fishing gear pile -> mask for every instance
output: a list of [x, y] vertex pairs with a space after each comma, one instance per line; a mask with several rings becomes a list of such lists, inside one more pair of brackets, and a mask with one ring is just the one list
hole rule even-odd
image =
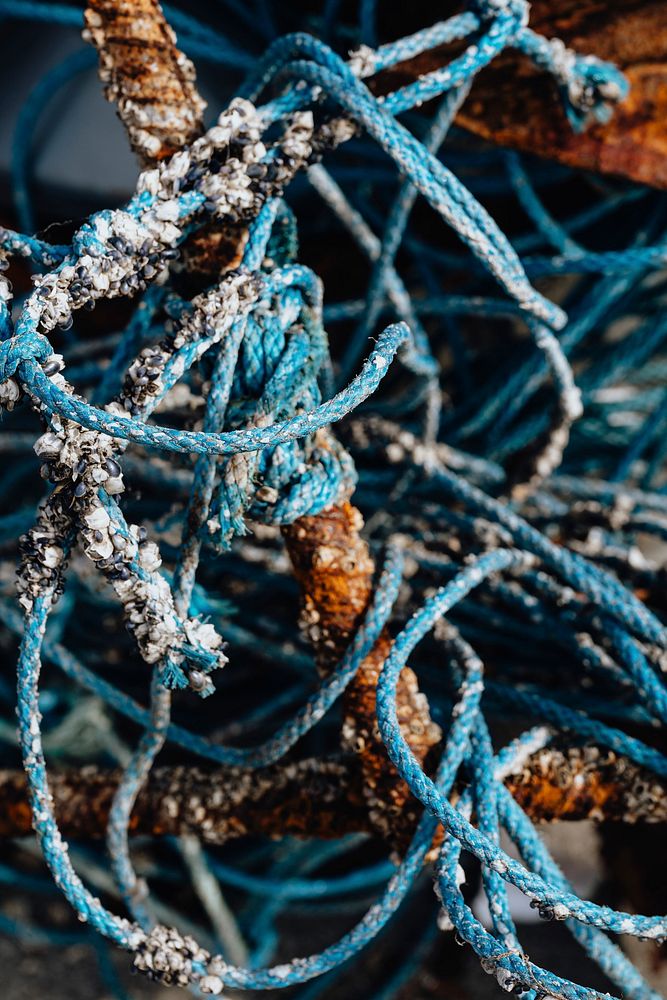
[[[207, 130], [193, 69], [155, 3], [99, 0], [85, 11], [86, 46], [41, 81], [19, 120], [13, 182], [21, 231], [0, 230], [0, 400], [3, 410], [0, 616], [6, 649], [21, 641], [1, 680], [3, 763], [15, 767], [15, 707], [23, 774], [0, 772], [6, 835], [22, 836], [31, 823], [53, 881], [85, 925], [79, 935], [126, 948], [140, 973], [205, 994], [296, 987], [303, 1000], [323, 994], [394, 917], [414, 888], [431, 877], [434, 894], [419, 941], [376, 996], [393, 997], [444, 932], [470, 947], [502, 991], [534, 1000], [583, 1000], [607, 995], [535, 964], [522, 946], [507, 891], [515, 886], [544, 920], [562, 921], [624, 998], [659, 998], [623, 950], [623, 937], [664, 942], [667, 918], [620, 911], [577, 895], [541, 840], [539, 819], [558, 819], [533, 790], [549, 780], [588, 817], [665, 821], [667, 762], [658, 738], [667, 716], [664, 543], [667, 539], [665, 245], [665, 198], [648, 188], [594, 178], [467, 140], [452, 126], [478, 72], [510, 47], [550, 75], [574, 131], [607, 119], [628, 88], [617, 68], [532, 31], [526, 0], [473, 0], [464, 12], [386, 45], [373, 38], [374, 3], [360, 4], [364, 42], [345, 59], [312, 33], [272, 36], [272, 18], [230, 3], [229, 18], [271, 42], [259, 59], [185, 13], [166, 9], [187, 52], [246, 78]], [[98, 48], [102, 80], [143, 166], [129, 202], [96, 211], [59, 242], [34, 233], [29, 174], [30, 138], [52, 92], [91, 66]], [[316, 954], [284, 959], [284, 917], [306, 899], [325, 921], [326, 901], [354, 894], [348, 932]], [[369, 82], [400, 63], [454, 41], [458, 52], [447, 64], [385, 93]], [[82, 12], [73, 6], [1, 1], [0, 15], [81, 27]], [[191, 880], [194, 905], [183, 917], [148, 888]], [[558, 186], [580, 194], [569, 212], [548, 207]], [[28, 843], [18, 840], [11, 865], [19, 889]], [[484, 922], [469, 890], [478, 875], [490, 918]], [[590, 789], [606, 775], [618, 786], [597, 799]], [[133, 76], [121, 66], [136, 36]], [[0, 929], [38, 933], [3, 916]], [[334, 874], [307, 877], [335, 860]], [[382, 853], [358, 861], [369, 842]], [[214, 929], [199, 927], [198, 905]]]

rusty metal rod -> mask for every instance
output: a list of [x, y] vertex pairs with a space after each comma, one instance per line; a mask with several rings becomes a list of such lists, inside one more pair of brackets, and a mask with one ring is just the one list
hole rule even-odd
[[85, 24], [84, 38], [94, 44], [99, 54], [99, 75], [105, 86], [105, 96], [117, 106], [118, 114], [126, 129], [131, 146], [144, 165], [150, 165], [173, 154], [196, 139], [203, 131], [203, 114], [206, 104], [197, 91], [195, 69], [190, 60], [177, 48], [175, 35], [168, 23], [157, 0], [89, 0], [84, 16]]
[[[301, 624], [307, 636], [314, 644], [319, 671], [326, 675], [339, 660], [359, 625], [371, 599], [374, 565], [367, 544], [360, 534], [363, 524], [362, 514], [351, 503], [345, 502], [331, 507], [318, 515], [303, 517], [282, 530], [302, 596]], [[389, 839], [397, 821], [415, 824], [417, 813], [417, 804], [389, 761], [375, 723], [375, 703], [378, 678], [391, 646], [391, 638], [386, 628], [361, 666], [344, 695], [344, 717], [341, 741], [343, 749], [359, 755], [363, 777], [363, 790], [372, 824], [385, 839]], [[416, 674], [407, 666], [402, 672], [397, 687], [398, 716], [402, 731], [413, 753], [423, 764], [428, 753], [441, 739], [441, 729], [431, 720], [427, 697], [419, 692]]]
[[[280, 763], [255, 772], [235, 767], [211, 770], [185, 766], [155, 768], [140, 795], [131, 819], [130, 833], [158, 836], [194, 833], [208, 844], [220, 844], [242, 836], [285, 837], [332, 839], [360, 831], [381, 836], [384, 830], [371, 818], [363, 790], [365, 778], [361, 760], [352, 754], [333, 759], [309, 759], [295, 763]], [[530, 756], [519, 773], [507, 777], [504, 783], [534, 822], [588, 820], [654, 824], [667, 822], [667, 782], [619, 755], [593, 747], [546, 748]], [[59, 825], [64, 836], [84, 839], [101, 838], [105, 834], [108, 811], [121, 772], [89, 767], [52, 774], [50, 783]], [[32, 820], [23, 772], [0, 770], [0, 838], [29, 834]], [[406, 847], [416, 825], [417, 807], [396, 816], [386, 838], [391, 846]]]
[[[509, 49], [481, 72], [457, 117], [457, 124], [493, 143], [529, 152], [581, 169], [620, 176], [663, 189], [667, 186], [667, 5], [661, 0], [532, 0], [530, 7], [530, 27], [547, 37], [557, 37], [578, 53], [595, 55], [618, 66], [626, 74], [630, 87], [628, 96], [605, 124], [596, 124], [579, 133], [573, 131], [557, 98], [554, 82], [534, 68], [526, 58]], [[374, 93], [386, 93], [448, 64], [461, 49], [461, 43], [434, 48], [383, 72], [366, 82]], [[461, 3], [450, 0], [438, 8], [438, 17], [444, 19], [460, 11]], [[400, 17], [395, 17], [395, 32], [400, 35]]]

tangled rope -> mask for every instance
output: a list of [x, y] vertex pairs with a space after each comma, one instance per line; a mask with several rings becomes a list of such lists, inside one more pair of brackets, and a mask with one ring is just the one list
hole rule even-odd
[[[626, 913], [576, 896], [503, 781], [560, 733], [607, 748], [667, 779], [667, 758], [641, 733], [667, 721], [665, 627], [659, 615], [664, 571], [642, 539], [667, 538], [661, 431], [665, 427], [662, 215], [649, 191], [612, 190], [563, 223], [550, 214], [518, 155], [488, 152], [533, 226], [530, 235], [511, 241], [438, 153], [477, 72], [511, 45], [553, 76], [573, 128], [606, 118], [626, 87], [617, 69], [532, 32], [524, 0], [476, 0], [466, 12], [394, 43], [358, 49], [347, 62], [310, 34], [274, 40], [211, 129], [142, 174], [127, 205], [94, 213], [63, 246], [3, 229], [2, 255], [30, 262], [35, 287], [15, 300], [3, 275], [0, 299], [0, 400], [7, 411], [7, 449], [21, 452], [33, 427], [24, 400], [44, 424], [34, 446], [48, 491], [31, 526], [26, 508], [0, 518], [3, 541], [21, 534], [18, 585], [22, 624], [9, 597], [0, 608], [5, 625], [22, 635], [17, 671], [19, 736], [35, 831], [54, 881], [86, 924], [133, 954], [135, 968], [167, 984], [197, 987], [201, 993], [290, 987], [340, 968], [383, 930], [436, 850], [435, 888], [443, 928], [453, 928], [504, 990], [536, 1000], [603, 996], [538, 966], [524, 953], [510, 907], [508, 886], [519, 888], [543, 918], [562, 920], [626, 998], [658, 997], [607, 933], [665, 941], [667, 918]], [[346, 713], [342, 739], [354, 753], [393, 764], [392, 788], [364, 786], [374, 828], [388, 834], [410, 808], [415, 820], [407, 848], [380, 895], [348, 934], [316, 955], [271, 965], [273, 902], [259, 916], [263, 940], [245, 964], [228, 931], [222, 954], [158, 919], [128, 846], [132, 812], [158, 754], [168, 740], [221, 765], [256, 770], [282, 761], [300, 739], [310, 739], [383, 642], [388, 643], [372, 681], [379, 738]], [[41, 722], [48, 709], [38, 691], [43, 656], [143, 730], [109, 806], [107, 838], [114, 878], [130, 918], [112, 913], [80, 879], [60, 831], [48, 782]], [[320, 653], [321, 681], [314, 694], [282, 614], [289, 579], [277, 529], [298, 549], [311, 520], [349, 502], [353, 494], [369, 518], [368, 537], [387, 554], [372, 597], [342, 651], [315, 598], [305, 601], [303, 628]], [[232, 675], [245, 651], [285, 665], [300, 683], [263, 700], [259, 720], [271, 734], [251, 747], [237, 747], [172, 722], [172, 692], [209, 697], [219, 676]], [[322, 284], [312, 269], [296, 262], [296, 215], [283, 196], [303, 173], [370, 263], [367, 297], [323, 305]], [[151, 692], [148, 710], [107, 677], [104, 660], [73, 610], [88, 602], [123, 621], [137, 646], [131, 683]], [[231, 226], [244, 246], [240, 258], [193, 295], [186, 292], [191, 242], [213, 225]], [[375, 98], [362, 79], [452, 40], [465, 45], [449, 66]], [[79, 312], [111, 299], [133, 299], [135, 309], [116, 339], [86, 340], [70, 330]], [[600, 220], [635, 218], [641, 207], [646, 222], [624, 250], [588, 252], [574, 237]], [[510, 354], [488, 365], [483, 344], [470, 349], [459, 321], [468, 315], [503, 325], [516, 339]], [[409, 219], [417, 194], [454, 231], [464, 249], [443, 249]], [[486, 928], [463, 896], [462, 851], [478, 860], [492, 921]], [[379, 188], [398, 170], [401, 185], [384, 218], [363, 194], [365, 165], [377, 167]], [[248, 628], [229, 619], [224, 578], [240, 560], [247, 565], [237, 591], [256, 617]], [[0, 0], [0, 14], [79, 22], [75, 8]], [[316, 565], [355, 577], [368, 550], [341, 555], [330, 541], [316, 550]], [[534, 288], [529, 278], [566, 272], [581, 278], [562, 306]], [[202, 27], [177, 12], [175, 24], [202, 55], [212, 47]], [[347, 333], [340, 364], [332, 363], [325, 323]], [[493, 718], [514, 719], [516, 737], [497, 751]], [[408, 113], [436, 97], [441, 103], [428, 127]], [[364, 166], [334, 174], [346, 143]], [[145, 501], [123, 500], [126, 476], [145, 486]], [[455, 295], [436, 280], [440, 272], [466, 274]], [[26, 472], [17, 464], [5, 470], [5, 489], [16, 491]], [[409, 658], [428, 688], [434, 721], [407, 665]], [[653, 788], [637, 790], [636, 807], [651, 810]], [[521, 861], [500, 847], [501, 829], [515, 842]], [[365, 358], [368, 337], [387, 321]], [[488, 681], [480, 651], [494, 662]], [[555, 648], [560, 677], [549, 678]], [[205, 858], [195, 847], [189, 871]], [[401, 622], [391, 643], [386, 627]]]

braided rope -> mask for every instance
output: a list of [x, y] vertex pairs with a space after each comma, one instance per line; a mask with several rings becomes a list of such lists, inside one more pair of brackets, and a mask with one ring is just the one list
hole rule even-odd
[[[18, 591], [23, 623], [9, 600], [0, 604], [0, 617], [22, 638], [17, 670], [19, 736], [37, 836], [54, 880], [85, 923], [134, 954], [134, 967], [167, 984], [197, 987], [201, 992], [292, 987], [339, 968], [382, 931], [416, 881], [441, 825], [435, 880], [443, 928], [454, 927], [505, 991], [531, 997], [593, 998], [603, 995], [538, 967], [523, 951], [509, 906], [508, 884], [527, 895], [542, 918], [562, 920], [625, 996], [645, 1000], [658, 996], [604, 932], [665, 941], [667, 918], [624, 913], [577, 897], [541, 843], [532, 824], [497, 779], [551, 740], [551, 729], [530, 729], [496, 753], [487, 722], [495, 706], [613, 749], [665, 776], [667, 764], [659, 751], [587, 711], [584, 701], [564, 705], [544, 680], [527, 685], [511, 666], [488, 683], [475, 645], [494, 649], [484, 617], [491, 601], [501, 636], [540, 644], [545, 621], [556, 644], [589, 672], [606, 713], [618, 704], [649, 722], [665, 722], [665, 625], [635, 591], [655, 592], [662, 571], [633, 544], [637, 533], [665, 537], [664, 494], [654, 483], [663, 456], [664, 394], [654, 398], [666, 328], [657, 316], [660, 287], [642, 279], [665, 264], [659, 213], [650, 208], [647, 223], [625, 250], [590, 253], [573, 237], [587, 219], [556, 220], [544, 205], [517, 156], [500, 154], [508, 181], [534, 226], [534, 247], [557, 252], [539, 257], [505, 236], [481, 202], [437, 154], [477, 73], [507, 47], [516, 47], [554, 78], [573, 128], [604, 120], [626, 89], [617, 69], [532, 32], [524, 0], [477, 0], [466, 13], [388, 45], [357, 50], [347, 62], [311, 35], [293, 34], [274, 40], [213, 128], [157, 167], [143, 171], [126, 206], [93, 214], [65, 246], [1, 229], [2, 257], [25, 259], [36, 271], [33, 290], [12, 308], [12, 289], [0, 274], [0, 401], [14, 417], [24, 396], [45, 426], [34, 447], [49, 491], [32, 526], [23, 510]], [[396, 608], [403, 622], [378, 679], [376, 722], [388, 756], [424, 810], [411, 844], [380, 895], [347, 935], [318, 954], [275, 965], [265, 942], [245, 965], [158, 921], [128, 847], [132, 808], [158, 754], [168, 740], [217, 762], [257, 769], [278, 761], [323, 720], [375, 646]], [[275, 629], [259, 640], [228, 617], [208, 580], [209, 560], [254, 552], [246, 536], [293, 524], [348, 500], [356, 486], [359, 502], [376, 512], [369, 528], [389, 547], [371, 604], [340, 661], [314, 692], [299, 683], [286, 720], [252, 748], [226, 746], [171, 721], [172, 691], [213, 695], [213, 677], [244, 648], [301, 671], [303, 657]], [[42, 655], [144, 729], [110, 807], [108, 838], [114, 879], [132, 919], [115, 915], [82, 883], [60, 834], [48, 786], [39, 688]], [[282, 196], [302, 171], [372, 263], [367, 300], [324, 307], [320, 279], [294, 260], [293, 214]], [[95, 593], [100, 573], [123, 620], [151, 677], [148, 710], [72, 653], [64, 639], [77, 600]], [[399, 675], [430, 630], [446, 649], [446, 670], [433, 671], [446, 733], [434, 775], [413, 753], [396, 705]], [[343, 179], [317, 161], [361, 132], [370, 163], [375, 143], [403, 179], [384, 219], [348, 197]], [[249, 227], [241, 262], [192, 298], [183, 294], [182, 247], [212, 221]], [[49, 342], [67, 334], [81, 309], [115, 297], [140, 301], [91, 393], [99, 362], [81, 340], [57, 355]], [[529, 335], [510, 364], [480, 378], [455, 323], [457, 313], [520, 319]], [[362, 83], [364, 78], [453, 39], [467, 46], [448, 66], [378, 99]], [[419, 194], [463, 243], [463, 253], [443, 252], [407, 229]], [[531, 276], [564, 273], [604, 275], [564, 309], [530, 284]], [[441, 413], [444, 363], [426, 318], [441, 316], [462, 388], [461, 403]], [[462, 895], [461, 851], [478, 858], [492, 920], [485, 928]], [[134, 524], [132, 504], [121, 501], [128, 470], [170, 505]], [[73, 7], [0, 0], [2, 14], [78, 25]], [[324, 322], [353, 320], [336, 387]], [[174, 21], [195, 54], [211, 56], [216, 45], [192, 18], [177, 12]], [[465, 268], [483, 292], [469, 280], [459, 298], [436, 291], [435, 268]], [[437, 116], [421, 139], [396, 118], [442, 96]], [[647, 316], [643, 325], [608, 343], [600, 324], [627, 314], [628, 301]], [[401, 246], [414, 254], [428, 298], [420, 302], [397, 262]], [[280, 596], [279, 554], [272, 549], [259, 559], [257, 630], [266, 612], [260, 573], [273, 572]], [[611, 217], [636, 195], [610, 195], [600, 212]], [[508, 831], [523, 859], [517, 862], [500, 848], [500, 829]], [[627, 376], [631, 402], [605, 394], [606, 388]], [[607, 428], [604, 460], [589, 449], [601, 425]], [[390, 320], [362, 361], [367, 338], [388, 315]], [[454, 806], [450, 798], [460, 772], [469, 786]], [[214, 58], [234, 65], [232, 47], [223, 43]], [[345, 418], [346, 449], [329, 428]], [[576, 514], [591, 520], [588, 536], [576, 534]], [[632, 490], [616, 488], [622, 474], [640, 477]], [[258, 922], [267, 928], [280, 909], [271, 904]], [[572, 532], [565, 546], [552, 528], [561, 523]], [[587, 364], [578, 380], [574, 374], [584, 344]], [[419, 601], [417, 594], [436, 579], [439, 589]], [[373, 4], [363, 4], [363, 23], [373, 23]], [[197, 427], [182, 415], [193, 400]], [[0, 518], [9, 538], [18, 522]]]

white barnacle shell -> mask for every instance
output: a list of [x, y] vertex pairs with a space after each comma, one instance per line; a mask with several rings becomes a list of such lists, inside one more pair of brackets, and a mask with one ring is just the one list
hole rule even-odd
[[63, 555], [63, 551], [60, 546], [50, 545], [44, 548], [42, 556], [42, 560], [45, 566], [49, 568], [56, 568], [61, 562]]
[[154, 210], [155, 217], [161, 221], [170, 222], [172, 223], [177, 221], [179, 216], [179, 211], [177, 203], [174, 201], [167, 201], [157, 205]]
[[127, 580], [118, 580], [114, 581], [114, 588], [118, 596], [123, 603], [127, 602], [131, 596], [136, 582], [132, 579]]
[[41, 458], [55, 458], [59, 456], [63, 443], [61, 439], [54, 433], [49, 431], [40, 436], [34, 444], [34, 450], [37, 456]]
[[105, 490], [110, 495], [118, 494], [123, 492], [125, 487], [123, 481], [122, 476], [114, 477], [109, 476], [105, 483]]
[[121, 417], [127, 417], [127, 413], [121, 403], [114, 399], [103, 408], [111, 415]]
[[219, 648], [221, 643], [221, 638], [212, 624], [199, 621], [195, 619], [190, 619], [184, 622], [184, 631], [189, 642], [193, 645], [200, 645], [209, 650], [215, 650]]
[[224, 121], [225, 113], [223, 112], [217, 125], [212, 127], [207, 133], [206, 138], [213, 144], [219, 146], [226, 144], [229, 140], [231, 132], [226, 122]]
[[159, 192], [160, 176], [159, 169], [155, 169], [145, 170], [140, 174], [137, 185], [137, 191], [140, 193], [144, 192], [155, 195]]
[[88, 527], [92, 530], [104, 530], [110, 525], [110, 516], [104, 507], [98, 506], [88, 513], [84, 515], [84, 519]]
[[109, 279], [106, 274], [99, 271], [94, 271], [91, 276], [92, 283], [95, 289], [102, 292], [106, 292], [109, 288]]
[[96, 484], [98, 485], [105, 482], [109, 478], [107, 472], [99, 466], [97, 465], [91, 470], [91, 477]]
[[442, 908], [438, 911], [437, 922], [438, 929], [443, 932], [449, 932], [454, 930], [454, 925], [446, 909]]
[[18, 400], [20, 396], [20, 388], [18, 382], [11, 377], [0, 383], [0, 405], [11, 411]]
[[516, 981], [510, 972], [503, 968], [499, 967], [496, 971], [496, 978], [501, 989], [507, 992], [511, 992], [514, 988], [516, 984]]
[[202, 993], [215, 995], [217, 996], [221, 995], [224, 984], [220, 978], [216, 976], [209, 975], [202, 977], [198, 984]]
[[89, 544], [86, 550], [88, 554], [97, 559], [106, 559], [112, 554], [114, 550], [112, 542], [110, 538], [106, 536], [99, 542], [95, 541]]
[[164, 244], [169, 245], [175, 245], [181, 236], [181, 230], [175, 225], [168, 221], [163, 221], [159, 230], [160, 241]]
[[154, 572], [161, 566], [161, 556], [157, 545], [153, 542], [146, 542], [141, 547], [139, 551], [139, 560], [142, 567], [148, 572]]
[[31, 597], [24, 593], [19, 595], [18, 600], [19, 605], [29, 614], [32, 608], [33, 602]]

